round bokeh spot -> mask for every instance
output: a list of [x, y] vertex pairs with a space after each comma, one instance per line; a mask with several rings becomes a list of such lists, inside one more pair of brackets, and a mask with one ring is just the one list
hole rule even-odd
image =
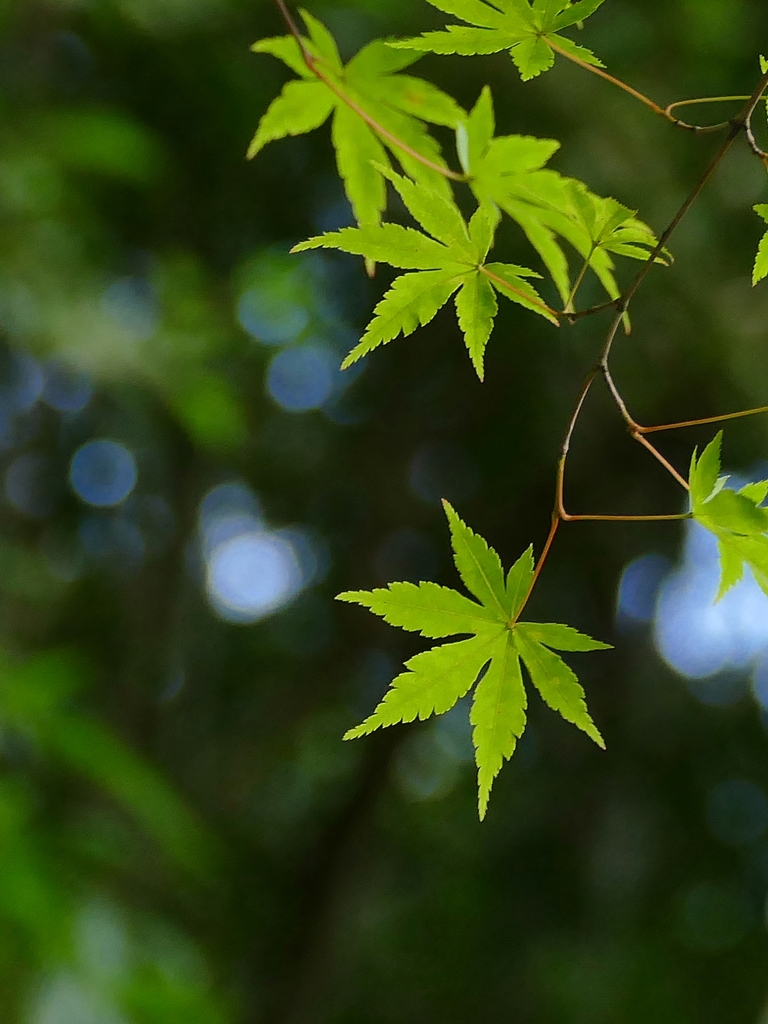
[[123, 502], [132, 492], [137, 482], [138, 472], [135, 458], [126, 446], [118, 442], [106, 439], [99, 439], [85, 444], [74, 454], [70, 469], [70, 483], [76, 494], [87, 504], [103, 508], [115, 506]]

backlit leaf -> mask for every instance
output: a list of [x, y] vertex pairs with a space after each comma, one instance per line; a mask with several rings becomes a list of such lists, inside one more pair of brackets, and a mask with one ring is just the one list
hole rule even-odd
[[[760, 243], [753, 272], [753, 285], [755, 285], [768, 276], [768, 232], [766, 232], [763, 237]], [[754, 207], [755, 211], [768, 223], [768, 205], [761, 204]]]
[[[307, 61], [293, 36], [265, 39], [253, 44], [252, 51], [278, 57], [303, 80], [288, 84], [263, 117], [248, 153], [251, 158], [270, 142], [291, 135], [300, 135], [321, 126], [333, 111], [333, 140], [339, 171], [359, 225], [379, 224], [384, 207], [385, 187], [381, 172], [371, 164], [389, 166], [391, 153], [409, 175], [439, 191], [448, 192], [448, 183], [440, 173], [424, 165], [424, 160], [445, 167], [438, 142], [426, 130], [424, 122], [456, 128], [467, 115], [454, 100], [431, 83], [397, 73], [419, 59], [416, 53], [396, 50], [380, 39], [364, 47], [345, 67], [341, 61], [333, 36], [315, 16], [301, 11], [309, 35], [302, 43], [315, 62]], [[407, 149], [419, 154], [423, 160], [416, 159]]]
[[[573, 247], [597, 278], [611, 299], [617, 299], [621, 291], [615, 276], [615, 256], [647, 261], [658, 242], [650, 228], [636, 217], [635, 213], [615, 200], [594, 195], [583, 182], [561, 176], [545, 166], [560, 146], [556, 141], [522, 136], [493, 137], [493, 105], [490, 91], [485, 89], [464, 127], [465, 160], [471, 174], [471, 186], [479, 201], [493, 204], [518, 223], [548, 270], [564, 303], [568, 300], [571, 290], [571, 273], [561, 239]], [[664, 253], [656, 257], [661, 264], [669, 261], [669, 255]]]
[[707, 447], [699, 458], [697, 451], [693, 454], [689, 479], [692, 512], [694, 519], [717, 537], [721, 568], [721, 579], [717, 596], [718, 601], [742, 579], [745, 565], [749, 566], [759, 586], [768, 594], [768, 509], [761, 507], [768, 492], [768, 480], [747, 485], [738, 492], [724, 487], [727, 479], [720, 475], [722, 431]]
[[497, 615], [454, 590], [429, 582], [416, 583], [391, 583], [388, 588], [365, 592], [339, 594], [338, 600], [363, 605], [385, 620], [388, 624], [412, 631], [433, 639], [480, 632], [490, 624], [497, 626], [499, 621]]
[[451, 53], [467, 55], [486, 54], [508, 49], [524, 81], [532, 79], [553, 66], [557, 49], [594, 65], [603, 66], [594, 54], [557, 33], [585, 20], [601, 5], [604, 0], [585, 0], [574, 5], [568, 0], [534, 0], [533, 5], [526, 0], [502, 0], [494, 4], [481, 0], [428, 0], [433, 6], [464, 21], [470, 27], [450, 25], [443, 31], [427, 32], [418, 37], [395, 42], [392, 46], [444, 54]]
[[493, 246], [499, 214], [491, 204], [482, 204], [468, 225], [451, 197], [399, 175], [383, 166], [377, 170], [394, 184], [411, 215], [431, 236], [396, 224], [364, 225], [359, 228], [347, 228], [311, 239], [294, 247], [294, 253], [317, 248], [332, 248], [404, 269], [441, 272], [432, 276], [411, 274], [395, 280], [393, 286], [376, 308], [374, 317], [359, 344], [345, 361], [346, 367], [374, 348], [429, 322], [460, 286], [456, 304], [459, 324], [478, 377], [483, 378], [484, 354], [498, 308], [494, 291], [559, 325], [559, 320], [526, 279], [539, 275], [523, 267], [499, 264], [483, 265], [488, 251]]
[[459, 325], [464, 335], [471, 360], [480, 379], [484, 380], [484, 359], [485, 349], [493, 329], [494, 320], [498, 312], [498, 304], [492, 285], [488, 279], [478, 274], [472, 274], [455, 297]]
[[406, 274], [397, 278], [388, 292], [375, 308], [374, 317], [360, 341], [343, 362], [342, 368], [346, 369], [380, 345], [388, 343], [402, 334], [405, 338], [410, 335], [420, 326], [424, 326], [431, 321], [461, 285], [462, 277], [449, 271], [430, 271], [421, 273]]
[[386, 205], [386, 189], [384, 181], [375, 166], [387, 159], [385, 150], [378, 138], [354, 112], [342, 105], [337, 105], [334, 113], [332, 136], [339, 174], [342, 179], [356, 219], [361, 226], [378, 225]]
[[485, 818], [492, 786], [503, 765], [512, 755], [526, 725], [527, 697], [523, 683], [519, 657], [510, 633], [505, 631], [494, 644], [491, 665], [475, 691], [470, 717], [478, 769], [479, 813], [481, 821]]
[[465, 586], [479, 603], [457, 592], [433, 583], [394, 583], [386, 589], [342, 594], [338, 599], [362, 605], [394, 625], [434, 638], [473, 633], [470, 639], [433, 648], [407, 661], [406, 672], [398, 676], [373, 714], [344, 737], [353, 739], [387, 726], [426, 718], [448, 711], [476, 685], [470, 715], [478, 776], [479, 814], [484, 819], [491, 790], [505, 760], [511, 757], [526, 725], [527, 697], [521, 670], [521, 658], [545, 702], [603, 746], [603, 742], [587, 710], [582, 689], [571, 669], [550, 648], [572, 651], [592, 651], [608, 647], [564, 625], [520, 623], [515, 620], [529, 594], [534, 573], [533, 551], [529, 548], [513, 566], [505, 580], [500, 558], [485, 540], [468, 527], [445, 501], [456, 565]]
[[450, 504], [444, 500], [443, 504], [449, 523], [454, 559], [459, 575], [467, 588], [483, 605], [494, 610], [500, 622], [505, 622], [509, 618], [510, 608], [507, 598], [504, 576], [501, 560], [496, 552], [486, 541], [463, 522]]
[[434, 648], [410, 659], [405, 666], [408, 670], [393, 681], [390, 689], [374, 713], [359, 726], [345, 733], [345, 739], [355, 739], [387, 726], [421, 720], [447, 712], [471, 690], [481, 671], [491, 658], [498, 640], [504, 633], [500, 628], [493, 635], [482, 634], [471, 639]]
[[281, 94], [272, 104], [260, 123], [259, 128], [248, 151], [248, 159], [253, 158], [270, 142], [289, 136], [298, 136], [319, 127], [328, 119], [334, 109], [334, 105], [327, 89], [318, 82], [293, 81], [286, 84]]
[[515, 632], [515, 642], [533, 683], [549, 707], [561, 714], [563, 718], [581, 729], [603, 749], [605, 744], [587, 710], [584, 691], [574, 673], [562, 659], [543, 645], [525, 634], [521, 629]]

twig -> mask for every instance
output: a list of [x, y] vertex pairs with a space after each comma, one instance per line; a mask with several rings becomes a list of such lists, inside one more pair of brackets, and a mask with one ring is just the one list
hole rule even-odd
[[[708, 165], [704, 173], [667, 228], [663, 233], [648, 260], [643, 265], [622, 298], [622, 304], [627, 307], [651, 270], [670, 238], [697, 200], [731, 148], [739, 134], [743, 131], [746, 121], [745, 117], [733, 121], [728, 135]], [[768, 83], [768, 74], [764, 78]], [[754, 103], [759, 101], [759, 95]]]
[[537, 563], [535, 569], [530, 585], [523, 601], [515, 617], [510, 623], [510, 628], [514, 627], [528, 603], [535, 589], [554, 542], [556, 536], [563, 519], [559, 514], [555, 514], [552, 519], [550, 531], [540, 558]]
[[577, 65], [611, 83], [641, 102], [655, 113], [669, 121], [674, 120], [664, 109], [647, 96], [603, 69], [595, 66], [570, 53], [561, 47], [548, 36], [546, 42], [554, 51]]
[[631, 433], [635, 431], [642, 433], [641, 429], [629, 412], [625, 402], [616, 385], [613, 378], [606, 358], [600, 364], [600, 370], [603, 376], [607, 386], [621, 414]]
[[[610, 373], [609, 360], [619, 328], [633, 298], [645, 280], [672, 235], [702, 192], [740, 134], [745, 132], [750, 120], [768, 85], [767, 71], [739, 115], [731, 121], [728, 135], [708, 165], [705, 171], [660, 238], [654, 250], [620, 299], [613, 303], [617, 311], [597, 362], [589, 372], [582, 385], [562, 443], [557, 473], [556, 495], [552, 526], [542, 554], [537, 563], [532, 586], [518, 615], [522, 612], [529, 600], [550, 553], [560, 522], [575, 521], [566, 511], [564, 503], [564, 486], [566, 466], [572, 439], [587, 398], [597, 377], [602, 374], [633, 437], [646, 447], [681, 485], [688, 490], [688, 484], [682, 477], [645, 437], [644, 432], [630, 414]], [[614, 82], [634, 94], [633, 90], [604, 73], [585, 64], [587, 68]], [[636, 96], [653, 109], [658, 106], [640, 94]]]
[[704, 418], [648, 427], [637, 425], [637, 429], [644, 435], [654, 433], [715, 424], [766, 413], [768, 413], [768, 406], [727, 414]]
[[641, 434], [633, 432], [632, 436], [642, 445], [646, 448], [686, 491], [690, 489], [689, 484], [662, 454]]
[[565, 522], [608, 522], [641, 523], [681, 521], [692, 518], [692, 513], [661, 515], [574, 515], [564, 513], [561, 518]]
[[682, 106], [729, 100], [747, 99], [749, 97], [713, 97], [679, 101], [663, 108], [648, 96], [601, 68], [593, 65], [560, 47], [551, 37], [547, 37], [547, 44], [556, 52], [577, 65], [617, 87], [632, 96], [675, 127], [696, 134], [706, 134], [716, 132], [727, 128], [731, 122], [727, 121], [714, 125], [701, 126], [688, 123], [674, 116], [673, 110]]
[[760, 147], [756, 140], [752, 126], [750, 117], [746, 123], [745, 127], [746, 135], [750, 148], [755, 155], [763, 162], [764, 166], [768, 169], [768, 153]]
[[[739, 95], [737, 96], [727, 96], [707, 97], [697, 98], [674, 102], [668, 105], [665, 109], [666, 114], [672, 116], [674, 111], [679, 108], [688, 106], [710, 104], [728, 102], [743, 102], [751, 98], [746, 95]], [[724, 121], [713, 125], [703, 126], [698, 127], [698, 133], [708, 133], [720, 131], [726, 128], [730, 125], [730, 121]]]
[[570, 312], [564, 312], [562, 315], [572, 324], [579, 320], [605, 311], [609, 309], [615, 309], [621, 301], [620, 297], [616, 299], [612, 299], [580, 311]]
[[688, 483], [659, 451], [645, 438], [643, 429], [630, 414], [623, 398], [614, 381], [606, 358], [600, 363], [600, 368], [607, 386], [629, 430], [631, 437], [648, 450], [681, 485], [684, 489], [689, 490]]

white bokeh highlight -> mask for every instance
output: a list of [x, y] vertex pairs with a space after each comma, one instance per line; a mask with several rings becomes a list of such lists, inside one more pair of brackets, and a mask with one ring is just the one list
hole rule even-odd
[[288, 606], [313, 580], [315, 573], [312, 542], [302, 530], [271, 530], [264, 521], [257, 499], [245, 485], [231, 482], [213, 489], [202, 502], [200, 513], [200, 546], [204, 564], [206, 595], [213, 610], [223, 621], [243, 625], [253, 624]]
[[654, 632], [657, 648], [663, 659], [681, 675], [689, 679], [705, 679], [725, 671], [747, 671], [768, 658], [768, 599], [758, 586], [749, 570], [745, 571], [744, 579], [719, 602], [715, 603], [720, 577], [717, 539], [696, 522], [688, 524], [682, 564], [661, 584], [654, 619]]

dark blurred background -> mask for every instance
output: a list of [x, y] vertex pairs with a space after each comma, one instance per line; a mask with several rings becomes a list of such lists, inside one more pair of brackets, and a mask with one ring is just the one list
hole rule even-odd
[[[768, 740], [768, 602], [748, 580], [715, 610], [715, 554], [699, 534], [671, 526], [574, 525], [563, 530], [530, 609], [542, 621], [566, 621], [616, 645], [612, 653], [574, 657], [609, 752], [602, 753], [534, 699], [526, 738], [496, 784], [487, 822], [479, 825], [467, 710], [346, 745], [341, 734], [370, 711], [418, 641], [332, 599], [336, 593], [408, 578], [456, 584], [439, 498], [444, 497], [511, 562], [532, 541], [540, 549], [548, 529], [557, 447], [580, 382], [603, 340], [599, 318], [559, 331], [507, 303], [489, 347], [486, 385], [476, 380], [450, 310], [417, 335], [376, 352], [356, 374], [337, 371], [389, 278], [385, 267], [372, 283], [354, 258], [286, 255], [294, 241], [350, 221], [326, 130], [271, 146], [251, 165], [243, 157], [258, 120], [289, 74], [275, 59], [248, 53], [252, 41], [283, 30], [268, 0], [6, 0], [0, 7], [0, 745], [0, 1023], [5, 1024], [383, 1024], [418, 1021], [541, 1024], [767, 1024]], [[768, 403], [768, 286], [749, 287], [760, 223], [750, 209], [767, 196], [764, 168], [739, 146], [674, 238], [675, 267], [655, 271], [634, 304], [635, 335], [616, 346], [615, 369], [635, 417], [648, 424]], [[485, 81], [493, 86], [500, 131], [561, 138], [553, 166], [624, 202], [660, 231], [696, 180], [718, 141], [677, 133], [621, 92], [567, 63], [525, 87], [505, 55], [477, 59], [425, 58], [415, 68], [471, 106]], [[608, 0], [583, 35], [614, 72], [661, 101], [753, 90], [768, 24], [765, 0]], [[572, 512], [675, 512], [682, 506], [676, 485], [629, 439], [608, 399], [597, 390], [583, 418], [570, 465], [568, 499]], [[332, 28], [346, 57], [371, 38], [438, 27], [440, 12], [415, 0], [342, 0], [311, 9]], [[747, 479], [768, 463], [768, 424], [758, 417], [727, 429], [726, 468]], [[670, 434], [659, 443], [681, 470], [712, 429]], [[502, 233], [505, 260], [538, 265], [511, 226]]]

